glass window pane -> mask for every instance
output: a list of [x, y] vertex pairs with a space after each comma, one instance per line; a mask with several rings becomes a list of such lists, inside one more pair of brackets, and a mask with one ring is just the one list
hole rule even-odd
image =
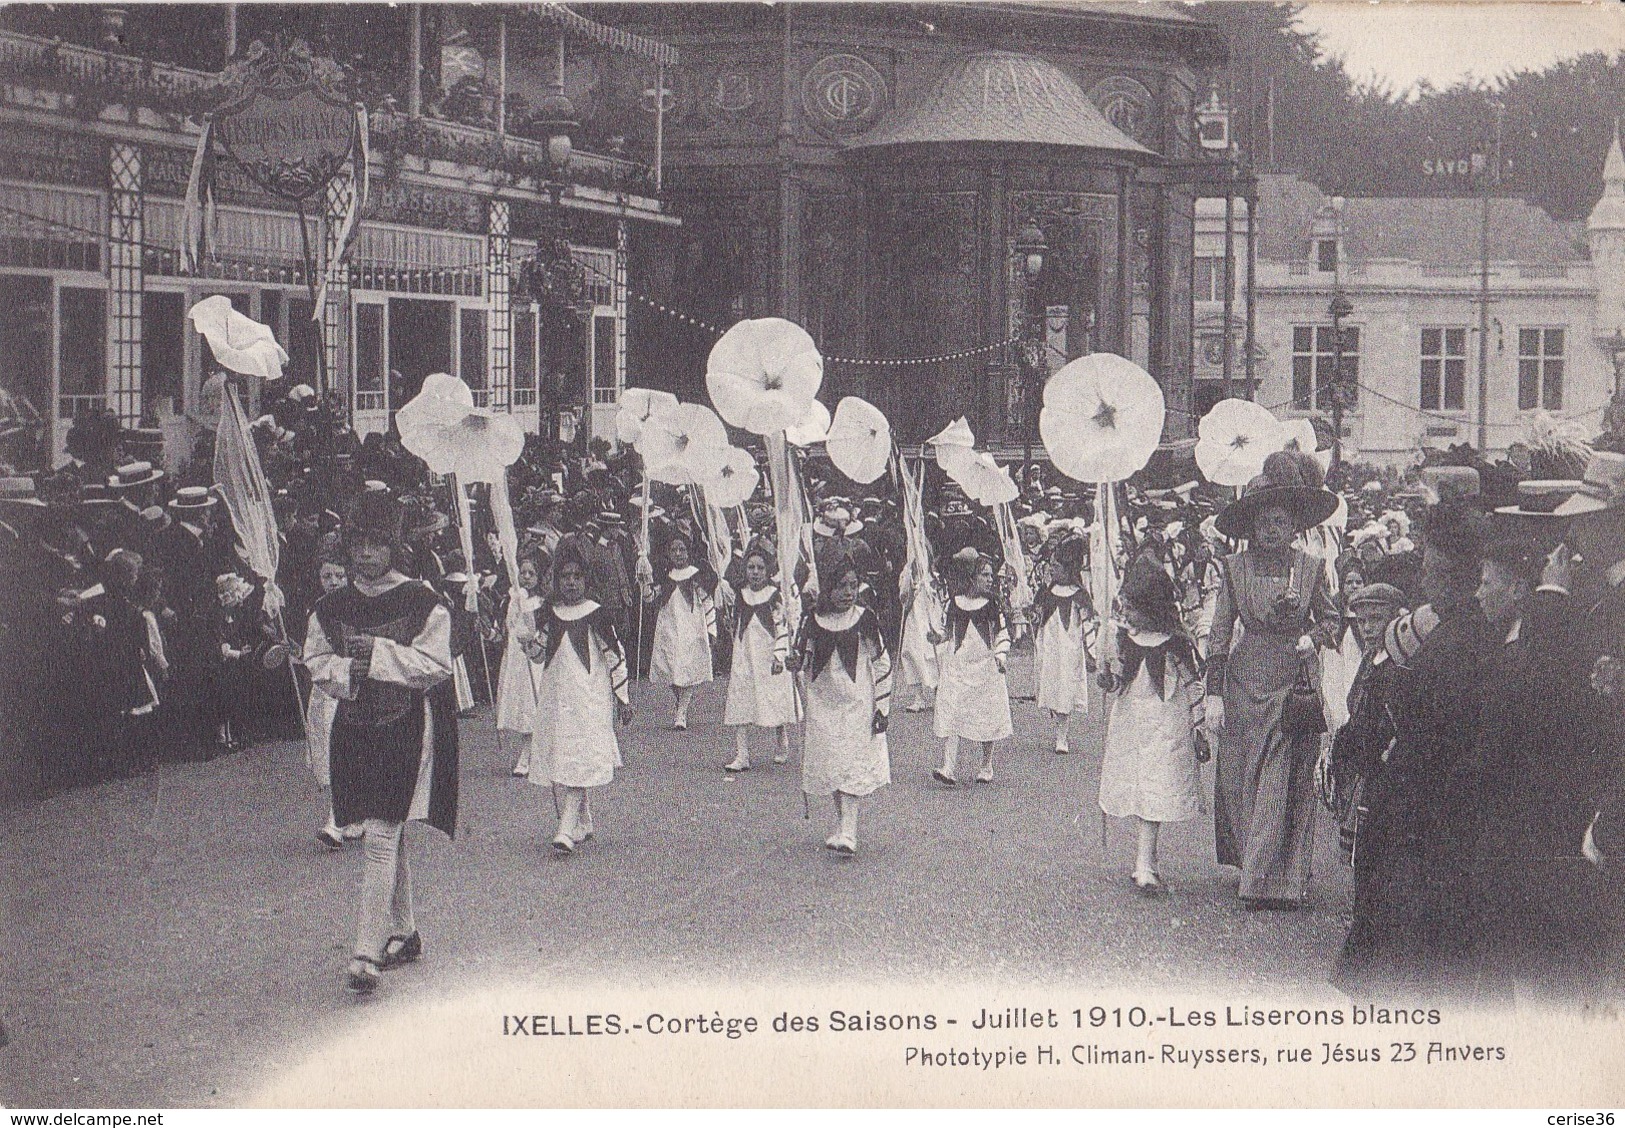
[[513, 315], [512, 367], [514, 387], [530, 389], [536, 386], [536, 314], [531, 310], [519, 309]]
[[487, 388], [486, 311], [482, 309], [463, 309], [460, 313], [460, 367], [461, 379], [472, 388]]
[[1311, 327], [1301, 327], [1294, 327], [1293, 334], [1293, 351], [1297, 353], [1309, 353], [1313, 346], [1313, 331]]
[[1315, 329], [1315, 341], [1316, 351], [1330, 353], [1334, 346], [1334, 337], [1331, 327], [1322, 326]]
[[106, 296], [105, 291], [64, 287], [59, 291], [60, 341], [59, 355], [60, 377], [60, 394], [65, 395], [105, 395], [107, 388], [105, 361], [106, 333]]
[[186, 294], [176, 291], [146, 291], [143, 297], [142, 320], [142, 375], [144, 408], [152, 412], [161, 400], [168, 399], [175, 411], [181, 410], [186, 334]]
[[1466, 330], [1461, 328], [1448, 329], [1445, 334], [1448, 354], [1454, 356], [1465, 356], [1465, 346]]
[[1543, 389], [1543, 407], [1548, 411], [1561, 409], [1563, 402], [1564, 361], [1556, 359], [1545, 362]]
[[1441, 343], [1442, 331], [1438, 329], [1422, 329], [1421, 334], [1421, 347], [1423, 355], [1439, 355], [1441, 351]]
[[287, 350], [290, 358], [286, 370], [287, 377], [295, 383], [305, 383], [318, 388], [322, 362], [322, 346], [321, 323], [313, 318], [314, 302], [307, 297], [289, 297], [287, 309], [288, 325]]
[[1519, 329], [1519, 356], [1538, 356], [1540, 351], [1540, 339], [1541, 335], [1539, 329]]
[[612, 315], [596, 315], [593, 320], [593, 383], [595, 403], [614, 403], [618, 396], [616, 362], [616, 318]]
[[1360, 346], [1360, 331], [1358, 327], [1344, 326], [1342, 333], [1342, 347], [1345, 355], [1358, 354]]
[[1519, 360], [1518, 397], [1518, 406], [1520, 410], [1534, 410], [1538, 405], [1539, 360], [1525, 358]]
[[1464, 359], [1451, 359], [1445, 363], [1444, 398], [1444, 407], [1453, 410], [1463, 410], [1465, 406], [1465, 382], [1466, 364]]
[[1545, 333], [1544, 352], [1547, 357], [1562, 356], [1564, 351], [1564, 331], [1560, 329], [1547, 329]]
[[1421, 366], [1420, 395], [1420, 406], [1425, 409], [1434, 409], [1440, 407], [1440, 361], [1436, 359], [1423, 359]]
[[384, 305], [361, 302], [355, 306], [355, 391], [380, 393], [384, 390], [385, 361]]
[[1306, 356], [1294, 356], [1293, 361], [1293, 388], [1295, 405], [1300, 408], [1307, 408], [1311, 406], [1311, 359]]

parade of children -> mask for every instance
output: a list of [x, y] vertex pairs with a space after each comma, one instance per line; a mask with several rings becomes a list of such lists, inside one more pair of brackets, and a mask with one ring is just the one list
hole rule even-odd
[[[1269, 456], [1221, 482], [1199, 480], [1204, 453], [1147, 434], [1138, 466], [1091, 463], [1089, 419], [1031, 459], [975, 452], [962, 419], [934, 439], [902, 445], [880, 424], [787, 445], [782, 388], [716, 389], [716, 409], [626, 393], [611, 439], [521, 437], [494, 470], [480, 442], [491, 421], [469, 428], [460, 473], [431, 472], [425, 437], [404, 408], [401, 431], [358, 439], [337, 401], [266, 390], [272, 409], [229, 454], [251, 470], [211, 482], [207, 458], [175, 473], [172, 505], [108, 505], [107, 489], [153, 478], [125, 459], [137, 436], [76, 423], [75, 460], [39, 483], [17, 474], [1, 482], [12, 647], [50, 647], [64, 667], [37, 681], [12, 739], [69, 751], [38, 769], [43, 791], [230, 755], [259, 756], [296, 731], [323, 810], [315, 845], [343, 859], [345, 841], [361, 837], [358, 916], [343, 985], [370, 995], [386, 971], [424, 957], [408, 857], [418, 821], [452, 836], [459, 819], [459, 744], [495, 747], [502, 784], [536, 798], [544, 829], [529, 848], [565, 875], [662, 831], [612, 817], [625, 781], [702, 774], [718, 791], [707, 819], [784, 800], [775, 840], [794, 849], [804, 804], [832, 804], [824, 855], [840, 874], [896, 865], [895, 812], [924, 804], [984, 812], [1039, 778], [1062, 780], [1073, 825], [1104, 821], [1100, 848], [1078, 830], [1076, 881], [1093, 865], [1116, 872], [1114, 891], [1154, 913], [1215, 872], [1239, 873], [1241, 908], [1270, 911], [1307, 907], [1319, 808], [1351, 838], [1415, 816], [1400, 784], [1439, 752], [1413, 720], [1438, 690], [1413, 678], [1477, 611], [1470, 588], [1452, 603], [1438, 576], [1451, 552], [1457, 589], [1474, 577], [1488, 538], [1458, 536], [1464, 506], [1482, 523], [1508, 508], [1507, 482], [1493, 466], [1438, 466], [1333, 492], [1320, 458], [1268, 433]], [[119, 692], [46, 706], [77, 671], [95, 671]], [[1536, 603], [1536, 583], [1504, 579], [1497, 630]], [[1136, 847], [1126, 882], [1109, 831], [1132, 819]], [[1596, 815], [1597, 792], [1531, 791]], [[259, 510], [238, 483], [259, 473], [273, 494]], [[439, 876], [485, 842], [475, 837], [438, 857]], [[1014, 657], [1034, 676], [1014, 701], [1007, 667]], [[1400, 864], [1394, 838], [1358, 865]], [[769, 770], [800, 753], [800, 780]], [[1377, 902], [1396, 893], [1361, 871]], [[1501, 548], [1508, 577], [1526, 557]], [[908, 704], [892, 718], [894, 675]], [[1598, 522], [1618, 516], [1612, 499], [1591, 515]]]

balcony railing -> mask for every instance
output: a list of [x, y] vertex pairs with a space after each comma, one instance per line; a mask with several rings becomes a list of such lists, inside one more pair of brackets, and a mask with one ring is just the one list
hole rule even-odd
[[568, 181], [612, 191], [653, 193], [653, 172], [648, 166], [625, 158], [573, 150], [566, 168], [555, 173], [544, 142], [453, 121], [428, 117], [414, 119], [396, 110], [377, 110], [370, 115], [373, 143], [378, 149], [502, 172], [516, 181], [529, 180], [538, 190], [555, 181]]

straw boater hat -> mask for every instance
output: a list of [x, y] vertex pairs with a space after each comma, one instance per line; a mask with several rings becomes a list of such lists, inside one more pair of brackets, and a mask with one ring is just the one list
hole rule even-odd
[[1226, 507], [1217, 517], [1217, 529], [1229, 538], [1251, 537], [1253, 522], [1266, 508], [1280, 507], [1292, 516], [1296, 528], [1301, 531], [1322, 523], [1337, 510], [1338, 496], [1322, 487], [1323, 478], [1313, 457], [1296, 451], [1278, 451], [1266, 458], [1263, 471], [1244, 487], [1241, 497]]
[[23, 506], [31, 508], [46, 508], [46, 503], [38, 495], [34, 479], [29, 477], [9, 477], [0, 477], [0, 503]]
[[175, 496], [169, 503], [169, 508], [181, 514], [202, 512], [217, 504], [217, 500], [207, 487], [191, 486], [178, 489]]
[[1553, 514], [1559, 517], [1570, 517], [1625, 506], [1625, 455], [1608, 451], [1596, 451], [1591, 456], [1578, 489], [1558, 505]]
[[1581, 479], [1527, 479], [1518, 483], [1516, 504], [1498, 506], [1494, 511], [1498, 515], [1547, 519], [1565, 516], [1557, 512], [1563, 505], [1580, 493], [1584, 484]]
[[158, 482], [164, 478], [165, 472], [161, 469], [156, 469], [149, 461], [136, 461], [118, 467], [108, 481], [109, 488], [115, 491], [130, 489]]

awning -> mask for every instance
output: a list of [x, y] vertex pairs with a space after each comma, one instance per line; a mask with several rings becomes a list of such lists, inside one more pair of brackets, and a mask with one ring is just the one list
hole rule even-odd
[[548, 2], [525, 5], [525, 10], [530, 14], [553, 23], [572, 33], [595, 42], [669, 66], [676, 65], [678, 61], [677, 49], [669, 45], [608, 25], [590, 19], [575, 12], [564, 3]]

